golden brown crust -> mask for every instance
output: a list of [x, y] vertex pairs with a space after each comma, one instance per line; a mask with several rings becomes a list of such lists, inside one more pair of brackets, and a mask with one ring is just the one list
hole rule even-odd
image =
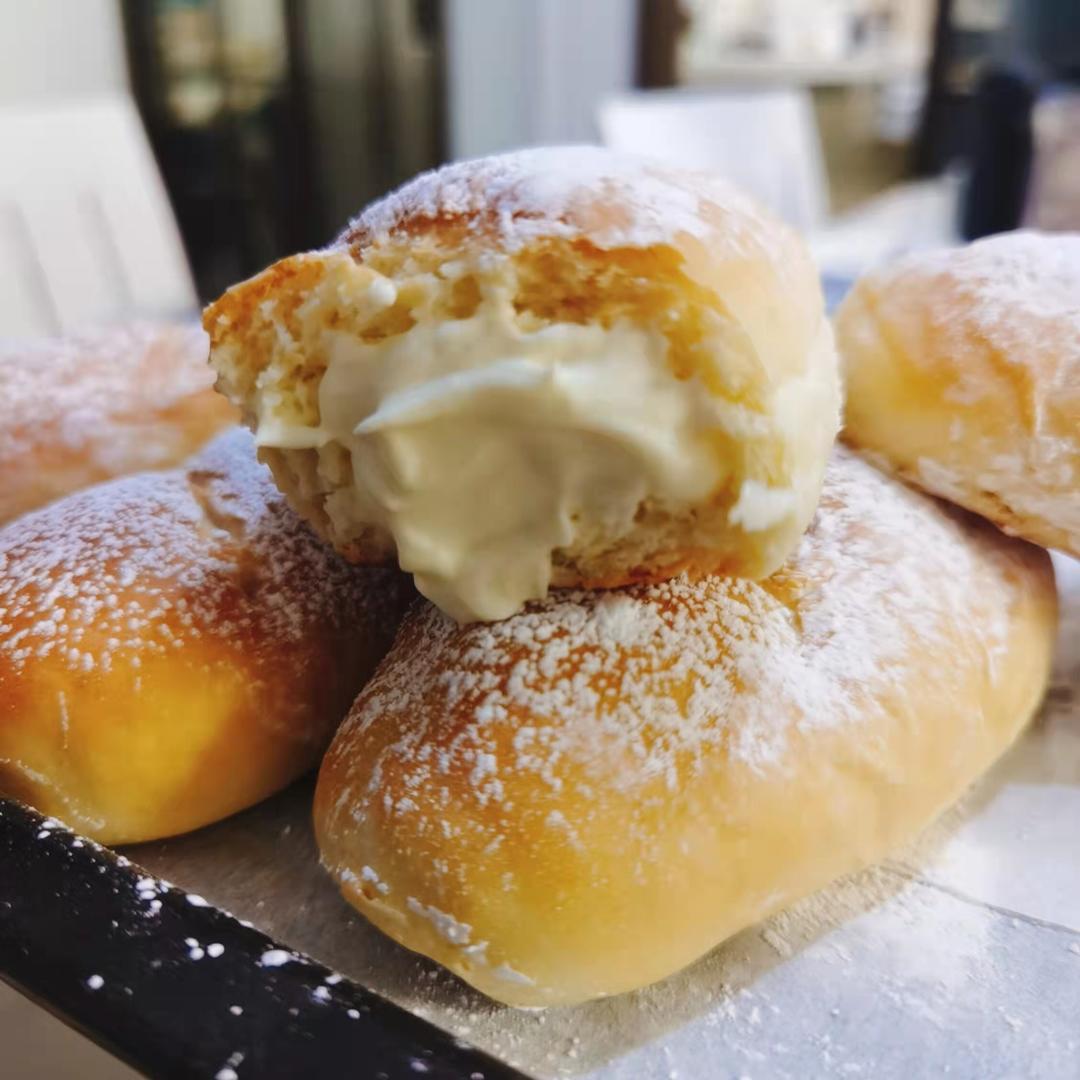
[[1015, 535], [1080, 556], [1080, 237], [1020, 233], [994, 237], [958, 250], [915, 255], [864, 276], [839, 308], [835, 325], [846, 370], [847, 397], [844, 439], [910, 482], [986, 517]]
[[127, 477], [78, 493], [18, 520], [0, 532], [0, 793], [14, 795], [106, 842], [131, 842], [171, 835], [207, 824], [266, 797], [314, 765], [353, 696], [389, 645], [411, 590], [398, 572], [352, 570], [323, 547], [284, 503], [260, 464], [248, 433], [237, 430], [212, 443], [183, 470]]
[[554, 1005], [624, 991], [669, 975], [735, 932], [908, 840], [954, 798], [1014, 739], [1043, 694], [1057, 621], [1053, 573], [1046, 553], [904, 487], [840, 450], [826, 481], [821, 509], [791, 562], [761, 584], [711, 577], [598, 593], [560, 593], [503, 623], [457, 627], [425, 603], [411, 609], [395, 646], [339, 731], [321, 767], [314, 817], [323, 860], [350, 902], [396, 940], [441, 962], [489, 995], [517, 1005]]
[[0, 345], [0, 523], [93, 483], [142, 470], [174, 467], [239, 417], [233, 407], [213, 390], [213, 375], [207, 364], [208, 341], [204, 333], [195, 326], [141, 324], [90, 332], [71, 338]]

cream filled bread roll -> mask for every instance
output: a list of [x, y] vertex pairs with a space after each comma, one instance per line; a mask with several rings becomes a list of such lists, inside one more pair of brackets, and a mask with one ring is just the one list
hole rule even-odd
[[846, 369], [847, 393], [845, 439], [912, 483], [988, 517], [1009, 532], [1080, 557], [1080, 235], [1022, 232], [992, 237], [959, 249], [913, 255], [863, 276], [837, 312], [836, 329]]
[[908, 840], [947, 805], [1012, 742], [1043, 695], [1055, 633], [1056, 597], [1048, 554], [897, 483], [844, 450], [829, 467], [820, 511], [784, 569], [761, 583], [713, 576], [603, 592], [557, 592], [505, 622], [460, 627], [429, 604], [412, 609], [392, 650], [337, 734], [320, 769], [314, 819], [323, 860], [350, 902], [394, 939], [439, 961], [490, 996], [519, 1006], [566, 1004], [644, 986], [688, 964], [728, 936]]
[[144, 323], [89, 331], [69, 338], [0, 342], [0, 523], [78, 489], [125, 474], [177, 466], [220, 431], [238, 421], [236, 410], [213, 390], [213, 374], [207, 365], [208, 339], [198, 326]]
[[840, 411], [837, 362], [815, 269], [797, 235], [720, 180], [584, 147], [527, 151], [454, 165], [420, 177], [363, 212], [330, 249], [287, 258], [225, 294], [204, 313], [220, 389], [240, 405], [278, 482], [297, 508], [341, 551], [356, 561], [399, 561], [424, 594], [460, 621], [503, 618], [554, 586], [608, 586], [670, 577], [683, 568], [762, 578], [788, 555], [813, 512]]
[[395, 570], [352, 568], [321, 543], [283, 502], [245, 430], [223, 435], [181, 470], [129, 476], [79, 493], [24, 516], [0, 532], [0, 795], [15, 796], [104, 842], [131, 842], [171, 835], [212, 822], [267, 796], [315, 764], [359, 687], [389, 645], [411, 590]]

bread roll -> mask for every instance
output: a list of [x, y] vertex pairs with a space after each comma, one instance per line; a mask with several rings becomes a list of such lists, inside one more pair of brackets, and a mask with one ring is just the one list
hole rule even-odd
[[213, 392], [213, 375], [206, 363], [208, 340], [196, 326], [140, 324], [88, 332], [75, 338], [0, 342], [0, 523], [76, 490], [128, 473], [176, 466], [225, 427], [236, 423], [237, 413], [222, 396]]
[[395, 571], [352, 569], [321, 544], [280, 498], [247, 433], [236, 428], [213, 443], [180, 471], [135, 475], [86, 490], [23, 517], [0, 532], [0, 795], [15, 796], [104, 842], [130, 842], [168, 836], [212, 822], [267, 796], [314, 765], [358, 689], [389, 644], [410, 591]]
[[331, 248], [283, 260], [226, 294], [204, 314], [220, 388], [241, 406], [283, 491], [338, 549], [357, 561], [398, 559], [424, 594], [461, 621], [506, 617], [553, 585], [603, 587], [671, 577], [685, 568], [761, 578], [781, 565], [812, 515], [840, 411], [837, 363], [815, 267], [794, 233], [714, 176], [673, 170], [589, 147], [529, 151], [454, 165], [420, 177], [364, 212]]
[[847, 374], [846, 440], [874, 456], [874, 460], [921, 487], [989, 518], [1010, 533], [1080, 556], [1080, 236], [1022, 232], [993, 237], [961, 249], [914, 255], [864, 276], [838, 310], [836, 328]]
[[728, 936], [913, 837], [1007, 747], [1034, 711], [1046, 683], [1057, 615], [1053, 573], [1047, 554], [890, 480], [843, 450], [830, 465], [820, 510], [794, 556], [781, 571], [760, 584], [715, 577], [603, 592], [554, 594], [504, 623], [459, 627], [428, 604], [412, 610], [389, 656], [357, 701], [324, 760], [316, 792], [315, 823], [323, 860], [350, 902], [398, 942], [436, 959], [493, 998], [519, 1005], [561, 1005], [641, 987], [688, 964]]

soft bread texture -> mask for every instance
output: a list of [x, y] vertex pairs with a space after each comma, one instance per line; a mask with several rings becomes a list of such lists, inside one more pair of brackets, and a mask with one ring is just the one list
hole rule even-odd
[[913, 255], [863, 276], [837, 312], [836, 331], [846, 370], [847, 396], [844, 439], [914, 484], [987, 517], [1012, 534], [1080, 556], [1080, 236], [1020, 232], [982, 240], [960, 249]]
[[[256, 429], [262, 453], [292, 503], [349, 559], [381, 563], [399, 557], [423, 592], [460, 619], [500, 617], [520, 608], [522, 595], [485, 604], [463, 595], [467, 580], [478, 594], [531, 558], [542, 561], [519, 593], [541, 596], [549, 585], [600, 587], [667, 578], [687, 569], [763, 577], [787, 557], [813, 513], [839, 416], [838, 366], [815, 267], [793, 231], [714, 176], [674, 170], [587, 147], [529, 151], [454, 165], [418, 178], [365, 211], [329, 249], [285, 259], [229, 291], [204, 313], [220, 386]], [[429, 415], [392, 429], [377, 446], [357, 425], [387, 411], [378, 395], [392, 379], [396, 391], [411, 391]], [[450, 505], [431, 529], [409, 510], [428, 496], [424, 481]], [[472, 530], [458, 551], [447, 551], [457, 528]], [[378, 508], [371, 489], [400, 485]], [[539, 552], [521, 553], [547, 530], [551, 533]], [[648, 412], [671, 398], [671, 417]], [[380, 386], [354, 390], [367, 377]], [[686, 490], [672, 491], [674, 473]]]
[[0, 531], [0, 795], [15, 796], [104, 842], [129, 842], [168, 836], [212, 822], [268, 796], [315, 764], [360, 686], [389, 645], [412, 590], [396, 571], [350, 567], [319, 541], [278, 494], [246, 431], [237, 428], [212, 443], [182, 470], [129, 476], [86, 490], [23, 517]]
[[427, 603], [412, 609], [393, 649], [337, 734], [320, 769], [314, 821], [323, 860], [349, 901], [394, 939], [439, 961], [490, 996], [520, 1006], [565, 1004], [640, 987], [678, 970], [730, 935], [912, 838], [1012, 742], [1044, 694], [1056, 624], [1054, 574], [1046, 553], [901, 485], [842, 449], [829, 469], [820, 510], [791, 561], [761, 584], [715, 577], [610, 591], [557, 593], [504, 623], [459, 627]]
[[208, 339], [197, 326], [136, 324], [88, 332], [72, 338], [0, 342], [0, 523], [77, 490], [124, 474], [177, 466], [220, 431], [238, 421], [237, 411], [213, 389], [213, 375], [207, 364]]

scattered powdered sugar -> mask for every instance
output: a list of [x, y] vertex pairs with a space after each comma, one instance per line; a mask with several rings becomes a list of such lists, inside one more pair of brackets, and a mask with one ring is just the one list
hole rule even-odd
[[265, 967], [279, 967], [284, 965], [297, 959], [293, 954], [284, 950], [275, 948], [264, 951], [260, 957], [259, 962], [260, 966]]
[[235, 1051], [226, 1059], [226, 1063], [215, 1075], [215, 1080], [239, 1080], [239, 1075], [237, 1070], [245, 1058], [245, 1054], [240, 1051]]
[[433, 906], [423, 904], [414, 897], [410, 896], [406, 900], [406, 905], [408, 909], [430, 921], [438, 933], [451, 944], [461, 946], [470, 944], [472, 929], [470, 925], [459, 921], [450, 915]]
[[[1024, 452], [1007, 456], [994, 454], [994, 439], [981, 439], [982, 451], [973, 439], [962, 448], [963, 464], [948, 455], [949, 465], [931, 457], [918, 457], [912, 469], [902, 471], [924, 490], [984, 514], [1010, 534], [1051, 543], [1049, 533], [1044, 535], [1044, 526], [1054, 530], [1054, 542], [1080, 554], [1080, 435], [1072, 448], [1065, 448], [1064, 440], [1037, 436], [1024, 447]], [[1063, 458], [1075, 458], [1075, 466], [1070, 462]]]
[[904, 272], [939, 276], [951, 289], [945, 295], [954, 308], [957, 323], [969, 318], [1012, 362], [1024, 362], [1034, 348], [1053, 344], [1060, 364], [1074, 373], [1080, 369], [1080, 235], [1017, 231], [987, 238], [958, 249], [947, 249], [911, 255], [900, 264]]
[[[999, 570], [1003, 556], [925, 498], [889, 480], [841, 449], [832, 464], [819, 513], [788, 567], [764, 584], [714, 577], [693, 584], [683, 579], [619, 592], [558, 592], [510, 620], [461, 628], [426, 604], [421, 635], [431, 634], [431, 646], [416, 658], [424, 667], [397, 673], [391, 664], [361, 698], [349, 726], [373, 722], [381, 706], [407, 709], [440, 686], [448, 713], [473, 704], [476, 723], [449, 753], [466, 752], [476, 787], [482, 790], [500, 770], [499, 756], [482, 731], [523, 712], [540, 722], [558, 719], [562, 737], [586, 737], [590, 728], [634, 740], [649, 726], [652, 746], [635, 750], [646, 770], [674, 765], [673, 754], [714, 740], [716, 724], [733, 728], [735, 757], [762, 766], [781, 756], [788, 719], [783, 710], [752, 707], [744, 717], [738, 700], [754, 687], [763, 700], [789, 703], [799, 727], [834, 726], [857, 718], [868, 703], [867, 687], [907, 677], [906, 659], [914, 643], [953, 639], [970, 622], [992, 649], [1003, 647], [1010, 590]], [[549, 742], [553, 730], [516, 726], [515, 759], [502, 767], [527, 767]], [[422, 756], [440, 769], [434, 750]], [[983, 621], [973, 612], [986, 608]]]
[[[419, 176], [365, 210], [339, 238], [339, 243], [361, 248], [381, 241], [404, 222], [459, 217], [492, 230], [507, 251], [542, 237], [575, 236], [587, 232], [590, 240], [602, 247], [641, 246], [670, 243], [680, 233], [704, 238], [716, 224], [702, 208], [706, 205], [727, 216], [726, 225], [733, 241], [768, 245], [779, 228], [755, 203], [723, 180], [710, 174], [675, 169], [653, 161], [588, 145], [528, 149], [449, 165]], [[598, 200], [605, 204], [604, 212], [597, 211]]]
[[[489, 965], [488, 950], [490, 944], [486, 941], [472, 941], [473, 928], [434, 906], [423, 904], [414, 897], [410, 896], [405, 899], [407, 909], [430, 922], [440, 937], [460, 950], [461, 956], [469, 963], [475, 965]], [[534, 979], [503, 962], [491, 967], [491, 973], [496, 979], [518, 985], [535, 985]]]
[[903, 300], [909, 288], [927, 305], [934, 329], [961, 340], [966, 324], [974, 324], [1011, 362], [1024, 363], [1034, 348], [1049, 342], [1063, 347], [1065, 364], [1074, 368], [1080, 353], [1080, 234], [1049, 234], [1032, 231], [1017, 231], [988, 237], [962, 247], [942, 248], [912, 253], [880, 267], [868, 276], [881, 302], [890, 304], [895, 289]]
[[[0, 536], [0, 667], [20, 672], [44, 660], [84, 675], [125, 664], [136, 679], [146, 657], [183, 652], [197, 639], [212, 639], [217, 649], [242, 650], [253, 677], [262, 663], [281, 663], [281, 645], [304, 642], [316, 627], [341, 628], [373, 622], [391, 632], [391, 591], [377, 587], [371, 576], [389, 572], [353, 569], [322, 544], [285, 502], [256, 456], [250, 433], [237, 429], [216, 439], [182, 471], [138, 474], [91, 488], [14, 521]], [[65, 741], [73, 718], [71, 701], [59, 698], [57, 714]], [[303, 650], [298, 650], [296, 664], [304, 663]]]
[[496, 978], [509, 983], [528, 986], [535, 985], [535, 980], [524, 974], [516, 970], [506, 963], [501, 963], [492, 969], [492, 973]]
[[151, 918], [158, 916], [162, 909], [162, 902], [160, 896], [170, 891], [171, 887], [168, 882], [158, 880], [152, 877], [139, 877], [134, 886], [138, 899], [145, 902], [145, 906], [142, 910], [144, 917]]
[[361, 879], [372, 886], [380, 893], [384, 895], [389, 894], [389, 886], [379, 878], [378, 874], [369, 866], [366, 865], [361, 868]]
[[[395, 650], [362, 694], [330, 750], [329, 767], [345, 775], [325, 832], [351, 829], [335, 815], [364, 821], [373, 805], [382, 819], [417, 815], [412, 827], [438, 855], [453, 848], [461, 830], [476, 830], [494, 852], [517, 824], [534, 814], [559, 832], [589, 834], [588, 807], [602, 804], [605, 788], [655, 799], [687, 790], [687, 778], [718, 753], [759, 772], [788, 768], [791, 739], [872, 720], [917, 680], [922, 693], [930, 680], [949, 695], [957, 675], [949, 664], [928, 671], [925, 657], [940, 646], [960, 665], [980, 664], [990, 680], [1006, 643], [1021, 561], [1033, 556], [989, 530], [972, 529], [938, 503], [884, 476], [848, 451], [839, 448], [830, 467], [819, 512], [788, 566], [762, 584], [715, 577], [691, 583], [683, 579], [611, 593], [560, 592], [503, 622], [459, 627], [430, 604], [414, 609]], [[472, 929], [422, 898], [409, 897], [409, 909], [431, 920], [452, 945], [467, 942]], [[356, 749], [356, 739], [378, 724], [388, 733], [374, 759]], [[435, 878], [460, 868], [433, 856]], [[528, 805], [512, 803], [510, 791], [529, 792]]]
[[208, 337], [195, 325], [135, 324], [90, 332], [71, 338], [38, 341], [0, 340], [0, 476], [24, 469], [26, 460], [38, 460], [46, 443], [56, 451], [93, 456], [103, 476], [130, 470], [133, 458], [150, 468], [176, 460], [174, 441], [183, 445], [183, 437], [172, 438], [167, 423], [160, 432], [141, 420], [162, 413], [196, 394], [209, 392], [215, 378], [207, 363]]
[[[1005, 527], [1029, 532], [1045, 542], [1065, 543], [1080, 552], [1080, 236], [1019, 231], [985, 239], [962, 248], [918, 253], [884, 267], [868, 280], [875, 315], [885, 332], [902, 340], [904, 360], [914, 368], [925, 367], [941, 388], [940, 407], [955, 411], [946, 442], [922, 445], [919, 460], [904, 462], [903, 472], [928, 490], [986, 514]], [[1058, 532], [1056, 537], [1039, 528], [1041, 522]], [[872, 431], [857, 436], [874, 443]], [[927, 334], [937, 343], [926, 348]]]

